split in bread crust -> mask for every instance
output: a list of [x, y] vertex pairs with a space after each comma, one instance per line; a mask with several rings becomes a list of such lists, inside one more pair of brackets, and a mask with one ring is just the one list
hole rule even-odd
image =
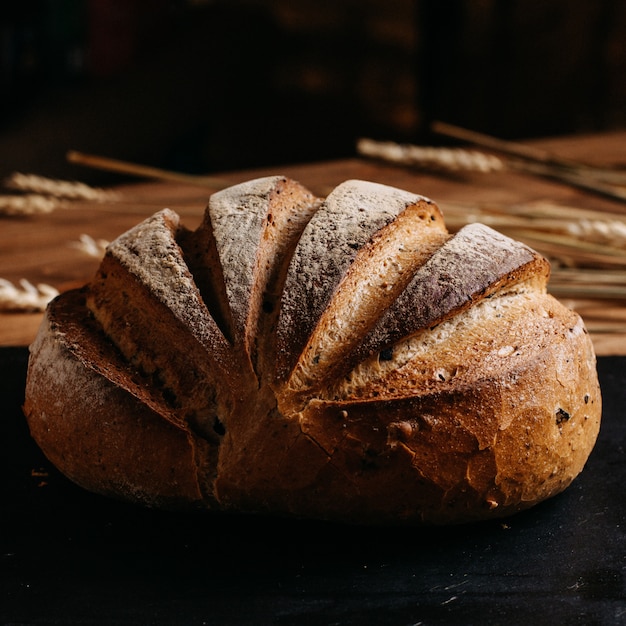
[[65, 293], [51, 303], [31, 352], [24, 410], [34, 438], [58, 469], [88, 489], [152, 506], [233, 510], [368, 524], [456, 523], [510, 515], [562, 491], [581, 472], [597, 438], [602, 408], [593, 347], [580, 317], [547, 294], [549, 264], [533, 250], [479, 223], [449, 234], [437, 205], [421, 196], [375, 183], [347, 180], [321, 200], [296, 182], [279, 176], [249, 181], [212, 195], [202, 224], [195, 232], [184, 229], [175, 213], [165, 208], [112, 242], [94, 279], [82, 289]]

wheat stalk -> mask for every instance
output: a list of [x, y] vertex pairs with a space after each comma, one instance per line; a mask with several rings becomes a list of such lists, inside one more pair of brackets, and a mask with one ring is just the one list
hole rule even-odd
[[538, 149], [505, 141], [478, 133], [439, 122], [435, 122], [432, 127], [435, 132], [471, 142], [480, 147], [505, 154], [504, 158], [483, 151], [458, 148], [427, 147], [408, 144], [400, 144], [390, 141], [382, 142], [366, 138], [358, 139], [356, 147], [357, 153], [363, 156], [382, 160], [397, 165], [442, 169], [450, 171], [468, 171], [491, 172], [509, 170], [549, 178], [571, 186], [587, 190], [622, 202], [626, 202], [626, 174], [605, 168], [599, 168], [559, 158]]
[[599, 219], [582, 219], [575, 222], [571, 222], [566, 225], [567, 232], [572, 236], [578, 239], [583, 239], [586, 241], [609, 245], [616, 247], [624, 247], [626, 243], [626, 222], [616, 219], [601, 220]]
[[102, 257], [109, 243], [107, 240], [101, 239], [96, 240], [87, 234], [81, 234], [78, 241], [69, 242], [70, 247], [75, 248], [87, 255], [96, 258]]
[[364, 156], [402, 165], [457, 171], [462, 170], [468, 171], [491, 172], [505, 169], [505, 164], [496, 156], [479, 151], [459, 148], [445, 148], [404, 144], [387, 141], [378, 141], [368, 138], [362, 138], [357, 141], [357, 153]]
[[63, 198], [75, 200], [83, 200], [99, 202], [108, 202], [116, 199], [120, 196], [116, 192], [92, 187], [81, 182], [53, 179], [33, 174], [26, 174], [15, 172], [6, 181], [6, 186], [13, 189], [30, 192], [44, 196], [56, 198]]
[[507, 141], [481, 133], [438, 121], [431, 125], [432, 130], [437, 133], [472, 143], [477, 146], [504, 154], [506, 158], [506, 164], [509, 169], [544, 177], [626, 203], [626, 173], [609, 168], [598, 167], [560, 157], [549, 152], [529, 145]]
[[542, 201], [505, 207], [453, 203], [441, 205], [451, 232], [457, 230], [469, 223], [479, 221], [495, 228], [501, 232], [527, 244], [551, 260], [552, 271], [548, 289], [556, 298], [574, 300], [587, 299], [606, 302], [613, 301], [610, 306], [597, 308], [592, 312], [585, 311], [585, 320], [592, 332], [624, 332], [626, 322], [609, 322], [605, 316], [615, 308], [615, 302], [626, 302], [626, 216], [606, 212], [592, 211]]
[[537, 202], [506, 207], [455, 203], [441, 204], [449, 229], [454, 231], [470, 223], [479, 221], [531, 246], [549, 258], [557, 265], [576, 267], [592, 267], [610, 270], [626, 267], [626, 216], [606, 212], [590, 211], [543, 202]]
[[[35, 286], [26, 279], [20, 279], [18, 286], [6, 279], [0, 278], [0, 312], [40, 312], [44, 310], [49, 302], [60, 293], [54, 286], [42, 283]], [[87, 234], [82, 234], [78, 241], [68, 244], [89, 256], [97, 258], [101, 258], [109, 242], [103, 239], [96, 240]]]
[[0, 195], [0, 215], [9, 216], [27, 216], [50, 213], [63, 205], [63, 202], [55, 198], [51, 198], [36, 194], [28, 194], [26, 195]]
[[35, 286], [25, 279], [21, 279], [18, 286], [5, 279], [0, 278], [0, 311], [9, 312], [39, 312], [44, 310], [49, 302], [60, 293], [52, 286], [45, 284], [39, 284]]
[[156, 180], [167, 181], [204, 187], [218, 190], [229, 186], [230, 182], [211, 176], [203, 176], [183, 173], [150, 166], [143, 165], [97, 155], [88, 154], [72, 150], [66, 156], [68, 161], [75, 164], [112, 172]]
[[39, 175], [19, 173], [15, 172], [5, 182], [5, 187], [21, 192], [21, 194], [0, 195], [0, 216], [29, 216], [50, 213], [59, 208], [66, 208], [68, 205], [67, 201], [79, 200], [102, 203], [119, 201], [120, 197], [118, 193], [88, 186], [84, 183], [47, 178]]

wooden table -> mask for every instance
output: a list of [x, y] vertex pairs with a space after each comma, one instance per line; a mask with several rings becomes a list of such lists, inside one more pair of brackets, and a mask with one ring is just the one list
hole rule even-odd
[[[186, 226], [194, 229], [200, 221], [211, 189], [194, 184], [153, 181], [139, 181], [116, 187], [119, 198], [116, 202], [95, 202], [75, 201], [50, 213], [31, 217], [0, 217], [0, 277], [16, 284], [22, 278], [33, 284], [44, 283], [61, 290], [86, 283], [96, 270], [100, 259], [89, 255], [74, 246], [82, 235], [109, 241], [155, 211], [168, 207], [178, 212]], [[349, 178], [366, 179], [399, 187], [428, 196], [445, 208], [447, 203], [496, 204], [507, 206], [536, 201], [547, 201], [561, 205], [621, 213], [626, 210], [624, 204], [545, 179], [513, 172], [487, 174], [467, 173], [453, 175], [409, 169], [358, 158], [217, 174], [227, 184], [271, 174], [284, 174], [297, 180], [319, 195], [324, 195], [335, 185]], [[533, 143], [564, 157], [582, 160], [598, 165], [626, 167], [626, 131], [608, 134], [547, 139]], [[32, 341], [41, 320], [41, 313], [6, 313], [0, 313], [0, 346], [25, 346]], [[595, 332], [591, 329], [597, 353], [601, 355], [626, 354], [626, 332]], [[614, 311], [616, 319], [624, 319], [626, 329], [626, 302], [601, 299], [597, 303], [567, 301], [569, 307], [592, 311], [589, 304]]]

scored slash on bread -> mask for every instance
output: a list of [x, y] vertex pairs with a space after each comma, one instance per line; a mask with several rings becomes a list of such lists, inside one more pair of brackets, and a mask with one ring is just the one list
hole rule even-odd
[[[233, 367], [229, 346], [203, 301], [176, 239], [179, 228], [179, 217], [169, 209], [164, 209], [116, 239], [109, 246], [99, 269], [87, 293], [86, 303], [89, 310], [125, 358], [162, 388], [164, 395], [171, 394], [179, 423], [210, 433], [217, 405], [227, 399], [217, 397], [224, 386], [218, 381], [241, 375], [241, 369]], [[166, 345], [185, 346], [184, 350], [163, 349]]]
[[[236, 185], [211, 196], [202, 224], [194, 232], [183, 228], [175, 212], [164, 208], [111, 243], [94, 279], [80, 291], [67, 292], [51, 303], [31, 353], [24, 409], [34, 438], [57, 467], [87, 489], [154, 506], [175, 505], [309, 517], [353, 523], [454, 523], [512, 514], [563, 490], [582, 470], [599, 430], [601, 403], [593, 348], [580, 318], [546, 293], [550, 264], [530, 248], [478, 223], [449, 234], [438, 206], [422, 196], [367, 181], [345, 181], [322, 200], [294, 181], [276, 175]], [[145, 437], [145, 455], [137, 453]], [[84, 443], [95, 428], [99, 434]]]
[[346, 181], [331, 193], [305, 229], [296, 249], [285, 284], [277, 330], [277, 378], [284, 379], [291, 375], [286, 388], [296, 391], [310, 388], [314, 383], [336, 374], [346, 354], [352, 351], [386, 308], [396, 299], [411, 279], [415, 270], [449, 237], [439, 209], [427, 199], [377, 184], [361, 181]]
[[411, 281], [389, 309], [382, 314], [375, 326], [362, 341], [357, 350], [358, 359], [362, 360], [365, 355], [384, 350], [401, 339], [436, 325], [468, 308], [481, 299], [494, 296], [500, 290], [522, 289], [525, 282], [532, 283], [532, 289], [546, 292], [550, 268], [547, 260], [523, 244], [504, 236], [490, 228], [479, 223], [473, 223], [462, 228], [439, 248], [415, 273]]
[[[40, 398], [29, 393], [25, 410], [35, 412], [29, 421], [32, 436], [45, 444], [45, 452], [49, 459], [74, 481], [87, 486], [98, 485], [97, 492], [118, 497], [121, 493], [152, 506], [190, 506], [203, 500], [196, 474], [193, 442], [200, 439], [181, 427], [175, 408], [168, 406], [159, 387], [126, 360], [114, 344], [104, 338], [101, 326], [90, 316], [85, 303], [85, 290], [71, 290], [51, 303], [46, 313], [45, 323], [47, 332], [40, 332], [30, 349], [29, 384], [37, 388]], [[84, 403], [67, 401], [83, 393]]]
[[218, 294], [217, 303], [223, 318], [227, 320], [228, 335], [236, 342], [241, 342], [245, 353], [251, 357], [255, 367], [260, 367], [259, 354], [264, 355], [265, 350], [259, 350], [256, 341], [266, 338], [276, 316], [276, 305], [282, 291], [287, 263], [304, 227], [319, 206], [319, 200], [306, 189], [294, 181], [279, 177], [271, 177], [246, 182], [212, 195], [209, 201], [205, 221], [195, 237], [204, 243], [199, 246], [205, 249], [205, 257], [198, 259], [200, 265], [213, 270], [214, 293]]

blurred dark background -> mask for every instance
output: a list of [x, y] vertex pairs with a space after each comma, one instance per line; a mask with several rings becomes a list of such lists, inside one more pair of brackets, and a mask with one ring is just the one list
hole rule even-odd
[[626, 1], [617, 0], [318, 0], [22, 0], [4, 3], [0, 19], [0, 177], [19, 171], [99, 183], [114, 182], [115, 176], [66, 163], [65, 154], [70, 149], [194, 173], [353, 156], [356, 139], [361, 136], [424, 143], [440, 141], [429, 134], [430, 121], [438, 119], [509, 139], [592, 132], [623, 128], [626, 123]]

